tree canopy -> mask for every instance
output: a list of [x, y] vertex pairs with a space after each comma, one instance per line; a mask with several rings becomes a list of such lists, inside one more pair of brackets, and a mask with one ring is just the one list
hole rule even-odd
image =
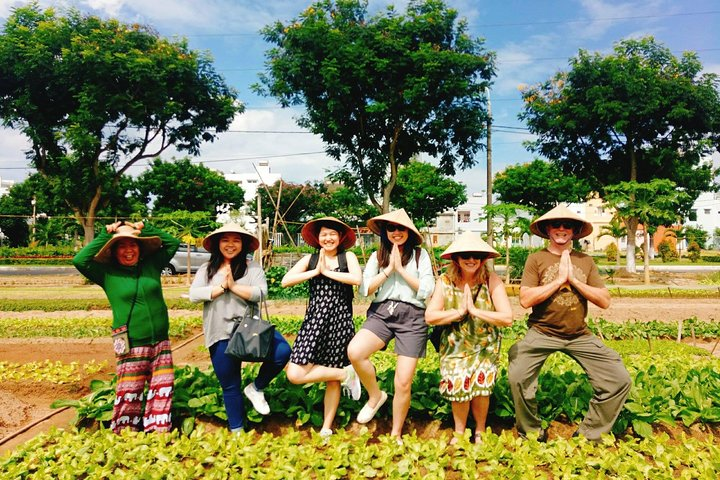
[[592, 190], [586, 180], [577, 178], [573, 175], [567, 175], [555, 164], [536, 158], [532, 163], [507, 167], [504, 171], [497, 173], [493, 181], [493, 192], [497, 193], [500, 201], [522, 205], [532, 212], [541, 214], [550, 210], [560, 203], [572, 203], [585, 201]]
[[650, 248], [649, 233], [655, 231], [661, 225], [668, 226], [682, 219], [679, 209], [681, 205], [687, 202], [689, 195], [677, 187], [675, 183], [667, 179], [654, 179], [647, 183], [634, 182], [623, 182], [606, 187], [605, 202], [616, 211], [619, 218], [637, 218], [644, 227], [645, 246], [644, 267], [645, 283], [650, 283], [649, 268]]
[[398, 180], [391, 199], [393, 206], [405, 209], [413, 220], [419, 226], [431, 226], [436, 221], [437, 215], [449, 209], [453, 209], [467, 200], [466, 190], [465, 186], [442, 174], [431, 164], [417, 161], [413, 161], [400, 169], [398, 173]]
[[[540, 84], [523, 90], [524, 109], [519, 118], [526, 121], [530, 131], [539, 136], [530, 148], [559, 165], [563, 171], [588, 181], [591, 187], [602, 195], [606, 186], [626, 181], [646, 183], [655, 178], [671, 180], [688, 195], [678, 210], [686, 213], [700, 192], [708, 190], [713, 178], [712, 165], [702, 160], [720, 146], [720, 98], [717, 74], [702, 73], [702, 66], [695, 53], [687, 52], [678, 58], [651, 37], [624, 40], [616, 44], [613, 53], [606, 55], [581, 50], [578, 55], [570, 60], [570, 69]], [[624, 219], [628, 227], [628, 270], [634, 271], [635, 234], [639, 218], [634, 216]]]
[[305, 113], [298, 120], [299, 125], [321, 136], [326, 145], [327, 154], [341, 163], [377, 208], [384, 212], [388, 211], [399, 168], [422, 151], [438, 160], [441, 173], [452, 175], [458, 167], [463, 169], [475, 165], [477, 152], [483, 147], [487, 116], [486, 91], [494, 74], [494, 53], [483, 49], [483, 40], [468, 36], [466, 22], [458, 19], [458, 13], [439, 0], [411, 0], [404, 15], [390, 6], [385, 11], [369, 18], [365, 0], [325, 0], [314, 3], [297, 17], [286, 24], [278, 21], [262, 30], [265, 39], [275, 46], [266, 52], [267, 70], [255, 87], [260, 93], [277, 98], [283, 106], [304, 105]]
[[92, 238], [96, 212], [108, 202], [107, 193], [115, 188], [129, 167], [143, 159], [155, 157], [172, 145], [177, 149], [194, 155], [199, 153], [201, 143], [215, 139], [217, 134], [228, 129], [236, 113], [243, 112], [243, 106], [236, 101], [236, 94], [214, 70], [209, 56], [189, 49], [185, 40], [171, 41], [161, 38], [149, 27], [125, 24], [113, 19], [105, 20], [70, 10], [66, 16], [58, 16], [52, 8], [42, 11], [36, 4], [14, 9], [5, 23], [0, 42], [0, 114], [4, 125], [21, 131], [30, 141], [31, 147], [26, 156], [39, 173], [46, 177], [54, 195], [65, 200], [84, 229], [86, 242]]
[[152, 210], [154, 216], [182, 209], [188, 211], [203, 211], [215, 214], [217, 206], [225, 203], [233, 204], [237, 207], [244, 205], [244, 192], [240, 186], [225, 179], [223, 175], [212, 170], [200, 164], [193, 164], [188, 157], [182, 159], [166, 162], [158, 158], [153, 161], [150, 169], [139, 175], [135, 182], [135, 189], [138, 194], [138, 199], [142, 204], [147, 204], [154, 198]]

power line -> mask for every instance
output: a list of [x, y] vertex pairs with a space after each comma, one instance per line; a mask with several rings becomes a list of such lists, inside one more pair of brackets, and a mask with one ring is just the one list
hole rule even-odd
[[[642, 20], [662, 18], [666, 18], [713, 15], [720, 14], [720, 10], [709, 10], [711, 11], [678, 13], [647, 15], [638, 15], [611, 17], [588, 18], [568, 20], [555, 20], [528, 22], [494, 23], [469, 24], [469, 27], [476, 28], [496, 28], [526, 26], [532, 26], [593, 23], [600, 22], [634, 20]], [[175, 36], [191, 38], [197, 37], [202, 38], [236, 37], [239, 36], [260, 36], [260, 31], [254, 32], [237, 32], [221, 33], [173, 34], [170, 36]]]

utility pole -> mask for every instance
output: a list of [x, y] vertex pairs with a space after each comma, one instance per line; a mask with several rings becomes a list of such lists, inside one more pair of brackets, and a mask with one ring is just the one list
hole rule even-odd
[[[492, 117], [491, 110], [490, 93], [489, 89], [486, 89], [487, 95], [487, 148], [486, 193], [486, 206], [490, 206], [492, 203], [492, 151]], [[487, 243], [492, 246], [493, 244], [493, 225], [492, 216], [488, 214], [486, 221], [487, 221]], [[491, 268], [494, 266], [491, 258], [488, 261]]]
[[260, 190], [258, 186], [256, 193], [257, 197], [257, 218], [256, 222], [257, 228], [257, 236], [259, 241], [258, 254], [258, 262], [262, 268], [263, 264], [263, 250], [262, 227], [263, 227], [261, 205], [261, 199]]

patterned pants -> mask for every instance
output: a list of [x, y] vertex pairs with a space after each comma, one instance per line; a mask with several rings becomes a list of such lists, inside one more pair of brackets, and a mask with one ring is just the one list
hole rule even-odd
[[[174, 370], [169, 339], [152, 345], [133, 347], [128, 354], [118, 359], [116, 396], [110, 428], [117, 434], [124, 428], [140, 431], [150, 432], [154, 431], [163, 432], [169, 431], [171, 427], [171, 412], [174, 377]], [[146, 383], [149, 383], [146, 399], [144, 395]]]

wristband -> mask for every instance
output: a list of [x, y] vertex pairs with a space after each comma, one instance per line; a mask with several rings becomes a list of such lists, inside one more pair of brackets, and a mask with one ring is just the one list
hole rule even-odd
[[384, 269], [385, 268], [381, 269], [381, 271], [384, 275], [387, 278], [385, 279], [389, 278], [389, 277], [385, 271]]
[[220, 285], [220, 286], [223, 291], [223, 293], [227, 293], [228, 289], [228, 288], [221, 284]]

